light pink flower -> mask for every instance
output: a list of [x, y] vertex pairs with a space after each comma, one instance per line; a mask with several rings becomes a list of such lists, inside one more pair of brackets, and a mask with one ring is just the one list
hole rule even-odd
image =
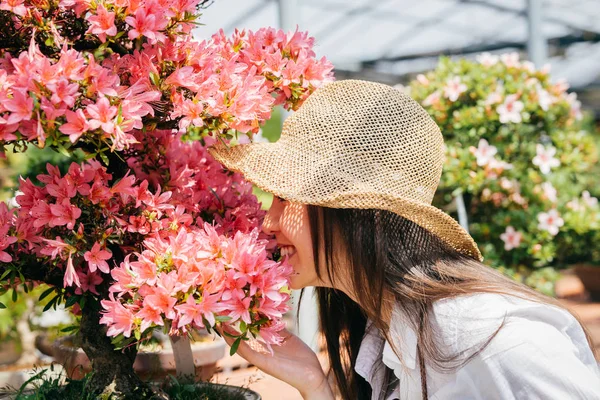
[[545, 182], [541, 184], [541, 187], [544, 195], [550, 202], [555, 203], [556, 203], [557, 199], [557, 191], [552, 184], [553, 183], [547, 182]]
[[463, 93], [467, 90], [467, 86], [463, 83], [461, 81], [460, 77], [456, 76], [448, 79], [445, 86], [443, 90], [444, 97], [448, 98], [452, 102], [456, 101], [460, 96]]
[[590, 207], [594, 207], [598, 205], [598, 198], [591, 196], [591, 194], [587, 190], [582, 192], [582, 199], [585, 204]]
[[81, 271], [77, 271], [77, 275], [80, 283], [80, 287], [75, 290], [75, 294], [82, 294], [88, 291], [96, 295], [100, 295], [99, 294], [96, 289], [96, 286], [103, 282], [103, 278], [97, 273], [91, 271], [85, 272]]
[[486, 139], [480, 139], [479, 143], [477, 148], [470, 146], [470, 152], [477, 157], [477, 166], [487, 166], [497, 153], [497, 147], [490, 145]]
[[97, 269], [104, 273], [109, 273], [110, 269], [108, 264], [106, 261], [112, 257], [112, 253], [110, 250], [101, 248], [99, 243], [95, 242], [91, 250], [84, 253], [84, 259], [88, 262], [89, 270], [94, 273]]
[[17, 89], [13, 91], [13, 97], [5, 101], [3, 105], [6, 110], [11, 112], [6, 121], [7, 124], [15, 124], [24, 121], [28, 121], [31, 119], [33, 110], [33, 99], [23, 90]]
[[107, 36], [115, 36], [117, 33], [117, 29], [114, 23], [115, 16], [115, 12], [108, 12], [108, 11], [101, 2], [96, 9], [96, 14], [91, 16], [87, 17], [87, 20], [90, 25], [89, 30], [85, 33], [89, 33], [97, 35], [101, 42], [104, 43]]
[[422, 104], [425, 106], [435, 106], [440, 103], [441, 95], [440, 91], [435, 91], [429, 95], [423, 100]]
[[108, 325], [107, 335], [112, 336], [116, 336], [122, 333], [126, 337], [130, 337], [134, 322], [135, 317], [133, 313], [122, 305], [119, 300], [115, 300], [111, 293], [111, 300], [102, 300], [101, 304], [105, 311], [100, 321], [103, 324]]
[[114, 106], [111, 106], [109, 100], [102, 95], [95, 104], [90, 104], [86, 110], [90, 118], [88, 122], [89, 129], [96, 129], [101, 127], [103, 131], [110, 134], [114, 132], [115, 128], [115, 122], [113, 119], [117, 114], [118, 109]]
[[60, 126], [59, 130], [63, 133], [69, 136], [70, 142], [75, 143], [79, 137], [89, 129], [89, 126], [86, 118], [82, 110], [79, 109], [74, 112], [69, 110], [66, 111], [66, 117], [68, 122]]
[[556, 209], [552, 209], [546, 213], [539, 213], [537, 218], [539, 223], [538, 225], [538, 229], [547, 231], [553, 236], [557, 235], [560, 227], [564, 226], [564, 220], [560, 216]]
[[506, 98], [503, 104], [499, 105], [496, 109], [499, 115], [499, 121], [502, 123], [507, 123], [511, 122], [516, 123], [520, 123], [522, 120], [521, 112], [524, 108], [524, 104], [519, 100], [517, 95], [513, 94], [506, 97]]
[[0, 3], [0, 10], [10, 11], [19, 16], [24, 17], [27, 13], [27, 9], [25, 5], [23, 0], [2, 0]]
[[522, 236], [521, 232], [515, 230], [512, 226], [508, 226], [503, 234], [500, 235], [500, 239], [504, 242], [504, 247], [506, 251], [509, 251], [520, 246], [522, 240]]
[[507, 67], [512, 68], [517, 68], [521, 65], [519, 61], [519, 54], [516, 52], [513, 52], [509, 53], [501, 54], [500, 59]]
[[67, 260], [66, 268], [64, 274], [63, 283], [64, 287], [71, 286], [76, 285], [74, 286], [80, 287], [81, 285], [79, 278], [75, 270], [72, 259], [72, 253], [69, 253]]
[[581, 109], [581, 103], [577, 98], [577, 94], [573, 92], [574, 93], [569, 93], [565, 98], [566, 102], [571, 106], [570, 115], [576, 119], [576, 120], [580, 120], [584, 117], [583, 116]]
[[498, 63], [499, 59], [498, 55], [493, 55], [488, 52], [484, 52], [476, 56], [476, 60], [481, 64], [488, 67], [492, 66]]
[[540, 171], [544, 174], [550, 173], [551, 169], [555, 168], [560, 166], [560, 161], [553, 156], [556, 154], [556, 148], [552, 146], [545, 147], [541, 144], [537, 144], [536, 149], [537, 155], [533, 158], [532, 163], [539, 167]]

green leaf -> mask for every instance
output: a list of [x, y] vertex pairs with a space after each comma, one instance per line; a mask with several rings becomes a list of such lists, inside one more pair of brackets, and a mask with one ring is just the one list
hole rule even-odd
[[6, 269], [8, 270], [5, 270], [3, 274], [0, 276], [0, 280], [2, 280], [11, 272], [13, 271], [10, 269]]
[[56, 289], [52, 288], [49, 288], [41, 294], [38, 300], [39, 301], [43, 300], [45, 298]]
[[238, 337], [234, 342], [231, 347], [230, 350], [230, 356], [232, 356], [236, 353], [239, 346], [241, 342], [242, 338], [240, 337]]
[[240, 329], [241, 333], [245, 333], [247, 330], [247, 324], [243, 321], [241, 321], [240, 324]]
[[228, 321], [232, 319], [230, 316], [215, 316], [215, 320], [218, 322], [224, 322]]
[[79, 329], [80, 328], [76, 325], [72, 325], [72, 326], [67, 327], [63, 329], [61, 329], [61, 332], [69, 332], [74, 331]]
[[6, 305], [0, 302], [0, 309], [3, 309], [7, 308]]
[[13, 290], [12, 297], [12, 301], [15, 302], [17, 301], [18, 295], [16, 288], [14, 289]]
[[67, 307], [67, 308], [72, 306], [76, 303], [79, 298], [79, 296], [71, 296], [66, 300], [65, 307]]

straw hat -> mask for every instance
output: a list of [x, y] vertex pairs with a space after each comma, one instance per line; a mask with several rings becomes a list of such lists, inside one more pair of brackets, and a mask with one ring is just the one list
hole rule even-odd
[[326, 85], [316, 90], [295, 113], [285, 120], [280, 139], [274, 143], [253, 143], [231, 146], [219, 143], [208, 149], [209, 153], [229, 169], [243, 174], [245, 178], [267, 192], [291, 201], [333, 208], [385, 209], [396, 213], [430, 231], [454, 249], [479, 260], [481, 255], [473, 239], [453, 218], [431, 205], [441, 174], [444, 161], [443, 139], [439, 128], [425, 110], [415, 101], [397, 89], [378, 83], [355, 80], [341, 80]]

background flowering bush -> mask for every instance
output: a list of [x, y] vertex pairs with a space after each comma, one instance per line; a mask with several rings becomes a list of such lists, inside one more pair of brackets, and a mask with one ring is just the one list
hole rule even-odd
[[[21, 288], [28, 291], [41, 282], [51, 285], [41, 296], [50, 308], [63, 302], [81, 317], [81, 343], [95, 368], [91, 386], [101, 391], [115, 381], [117, 391], [127, 392], [143, 386], [132, 375], [132, 343], [149, 338], [152, 328], [161, 327], [174, 336], [186, 334], [189, 330], [224, 323], [237, 329], [239, 342], [253, 336], [269, 345], [280, 343], [281, 315], [287, 310], [289, 267], [278, 255], [274, 240], [259, 231], [264, 215], [250, 185], [240, 175], [225, 170], [205, 150], [216, 141], [251, 140], [277, 104], [294, 110], [318, 87], [332, 79], [332, 65], [325, 59], [317, 60], [312, 49], [313, 39], [303, 32], [286, 33], [271, 28], [237, 32], [229, 38], [221, 31], [201, 43], [190, 36], [204, 1], [171, 0], [161, 1], [0, 0], [0, 153], [25, 151], [29, 146], [53, 149], [74, 161], [62, 171], [51, 163], [35, 179], [21, 178], [12, 206], [0, 202], [0, 293]], [[112, 341], [98, 333], [99, 323], [105, 324]], [[125, 351], [115, 353], [113, 344]]]
[[454, 194], [462, 193], [466, 203], [471, 233], [482, 249], [486, 262], [514, 274], [548, 266], [559, 266], [579, 262], [600, 262], [600, 250], [591, 244], [600, 240], [600, 210], [596, 196], [598, 170], [595, 166], [598, 161], [597, 138], [584, 122], [576, 94], [567, 92], [568, 84], [562, 81], [551, 82], [548, 66], [537, 71], [529, 61], [520, 61], [517, 53], [500, 55], [481, 54], [476, 61], [442, 59], [435, 70], [420, 76], [410, 84], [411, 95], [421, 103], [441, 127], [447, 145], [447, 160], [435, 203], [451, 211], [455, 211]]

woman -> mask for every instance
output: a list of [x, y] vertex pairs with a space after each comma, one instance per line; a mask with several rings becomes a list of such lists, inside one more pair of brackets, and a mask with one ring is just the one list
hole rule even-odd
[[290, 282], [294, 290], [316, 285], [322, 331], [326, 337], [331, 375], [324, 372], [314, 352], [288, 331], [283, 345], [273, 347], [274, 355], [260, 353], [243, 343], [237, 352], [257, 367], [297, 388], [305, 399], [333, 399], [335, 391], [345, 399], [600, 399], [600, 375], [590, 342], [580, 323], [554, 300], [514, 282], [481, 263], [481, 255], [471, 237], [450, 217], [430, 204], [441, 175], [444, 153], [442, 136], [436, 124], [414, 100], [387, 85], [350, 80], [331, 83], [313, 93], [296, 113], [286, 120], [279, 142], [246, 144], [229, 148], [220, 143], [209, 151], [229, 169], [243, 173], [248, 180], [276, 196], [262, 228], [276, 237], [282, 254], [296, 270]]

